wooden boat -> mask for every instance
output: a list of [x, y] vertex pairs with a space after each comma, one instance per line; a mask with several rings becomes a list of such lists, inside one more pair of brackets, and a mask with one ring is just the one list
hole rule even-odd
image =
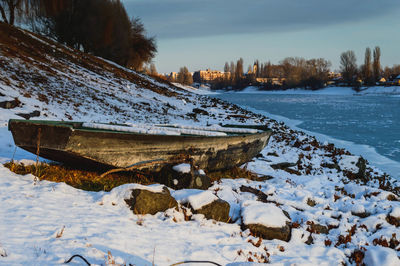
[[[203, 128], [174, 125], [141, 126], [133, 125], [115, 125], [74, 122], [22, 120], [11, 119], [8, 125], [17, 146], [37, 155], [38, 150], [40, 156], [51, 160], [82, 167], [89, 166], [112, 168], [127, 168], [137, 164], [139, 168], [147, 168], [151, 170], [155, 170], [184, 158], [190, 158], [195, 166], [208, 171], [224, 170], [248, 162], [265, 147], [272, 132], [265, 126], [249, 126], [229, 125], [218, 127], [209, 127]], [[140, 167], [142, 162], [158, 162], [149, 167], [147, 163]]]

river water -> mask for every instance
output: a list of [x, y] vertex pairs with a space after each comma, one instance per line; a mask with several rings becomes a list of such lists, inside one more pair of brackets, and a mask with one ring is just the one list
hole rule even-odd
[[284, 122], [291, 126], [315, 135], [319, 140], [332, 142], [351, 151], [368, 159], [370, 163], [378, 167], [399, 179], [400, 175], [400, 97], [387, 95], [361, 96], [349, 94], [344, 95], [298, 94], [254, 93], [223, 93], [215, 96], [222, 99], [270, 116], [270, 117]]

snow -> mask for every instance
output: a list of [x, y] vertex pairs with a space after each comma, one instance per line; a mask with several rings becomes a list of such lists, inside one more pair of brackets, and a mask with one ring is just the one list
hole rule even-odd
[[397, 257], [396, 252], [391, 249], [383, 247], [377, 246], [372, 246], [367, 248], [367, 250], [365, 254], [364, 262], [366, 266], [399, 266], [400, 264], [400, 259]]
[[186, 129], [182, 128], [182, 129], [166, 127], [149, 125], [139, 125], [131, 124], [128, 126], [122, 126], [105, 124], [95, 123], [89, 123], [85, 122], [87, 123], [83, 123], [83, 127], [98, 129], [107, 130], [127, 132], [133, 133], [155, 135], [173, 135], [178, 136], [182, 134], [196, 135], [203, 136], [225, 136], [228, 134], [221, 132], [217, 132], [211, 131], [190, 129]]
[[242, 207], [242, 215], [244, 224], [258, 224], [273, 228], [279, 228], [284, 227], [289, 220], [284, 214], [282, 210], [275, 205], [271, 203], [264, 203], [257, 201], [249, 201], [251, 200], [243, 202]]
[[203, 85], [203, 84], [201, 85], [197, 88], [193, 86], [183, 85], [179, 83], [171, 83], [175, 86], [190, 92], [193, 93], [201, 95], [209, 95], [218, 94], [218, 92], [212, 91], [211, 91], [210, 87]]
[[186, 129], [204, 131], [215, 131], [219, 132], [238, 133], [245, 133], [252, 134], [261, 132], [261, 130], [254, 129], [248, 128], [240, 128], [222, 127], [218, 125], [212, 125], [207, 127], [199, 126], [187, 125], [173, 124], [169, 125], [167, 124], [165, 125], [158, 125], [156, 126], [169, 127], [167, 128], [172, 127], [182, 129]]
[[159, 135], [180, 135], [180, 133], [178, 132], [170, 131], [166, 129], [165, 130], [161, 130], [158, 128], [150, 127], [152, 126], [146, 127], [137, 127], [131, 126], [133, 127], [125, 126], [120, 126], [104, 124], [94, 123], [83, 123], [83, 127], [98, 129], [107, 130], [118, 131], [136, 133], [144, 134]]
[[190, 173], [191, 169], [191, 168], [190, 164], [183, 163], [178, 165], [173, 166], [173, 170], [177, 171], [175, 172], [184, 173]]

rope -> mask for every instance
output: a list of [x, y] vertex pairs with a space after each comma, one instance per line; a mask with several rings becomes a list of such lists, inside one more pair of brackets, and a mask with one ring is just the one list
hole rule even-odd
[[80, 258], [89, 266], [91, 265], [84, 257], [78, 254], [73, 255], [69, 260], [68, 260], [63, 263], [67, 264], [70, 263], [72, 260], [73, 259], [76, 257]]
[[170, 265], [171, 266], [175, 266], [188, 263], [206, 263], [213, 264], [218, 266], [222, 266], [222, 265], [215, 262], [209, 261], [182, 261], [184, 262], [180, 262]]

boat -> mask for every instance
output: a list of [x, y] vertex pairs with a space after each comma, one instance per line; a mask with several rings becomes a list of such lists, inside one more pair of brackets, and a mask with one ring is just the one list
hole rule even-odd
[[228, 169], [249, 162], [254, 157], [266, 146], [271, 135], [272, 131], [265, 126], [255, 125], [216, 125], [204, 127], [176, 125], [149, 125], [137, 124], [115, 125], [96, 123], [10, 119], [7, 127], [12, 133], [16, 146], [47, 159], [71, 165], [83, 167], [128, 168], [134, 166], [138, 169], [147, 169], [156, 171], [167, 165], [189, 159], [194, 166], [210, 172]]

